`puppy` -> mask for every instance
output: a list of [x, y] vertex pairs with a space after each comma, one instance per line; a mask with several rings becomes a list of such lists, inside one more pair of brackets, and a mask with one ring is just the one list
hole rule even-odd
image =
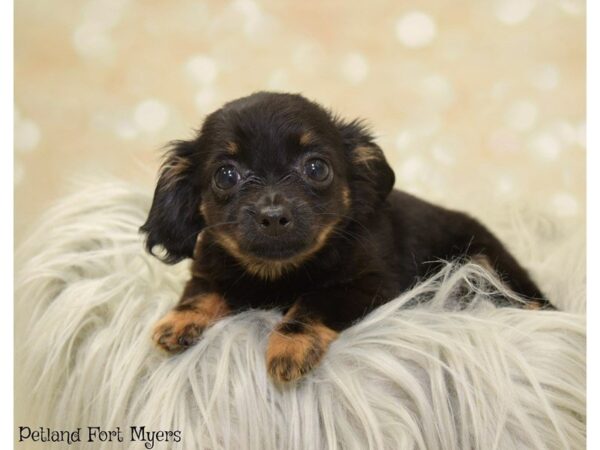
[[344, 121], [300, 95], [261, 92], [228, 103], [207, 117], [196, 139], [173, 142], [161, 171], [148, 218], [140, 230], [147, 234], [146, 245], [149, 252], [159, 245], [165, 249], [164, 261], [171, 264], [192, 257], [191, 276], [176, 307], [157, 323], [152, 339], [167, 352], [179, 353], [195, 343], [207, 327], [226, 316], [248, 308], [282, 308], [286, 314], [270, 336], [266, 354], [267, 371], [277, 383], [297, 380], [316, 366], [337, 334], [378, 306], [393, 299], [436, 268], [433, 262], [468, 257], [484, 259], [525, 302], [513, 304], [504, 299], [500, 306], [524, 306], [531, 308], [553, 308], [517, 261], [485, 227], [467, 215], [441, 208], [393, 189], [395, 177], [380, 148], [360, 121]]

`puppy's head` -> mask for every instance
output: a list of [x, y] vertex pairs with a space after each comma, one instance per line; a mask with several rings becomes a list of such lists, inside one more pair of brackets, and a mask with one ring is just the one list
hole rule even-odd
[[299, 95], [267, 93], [262, 92], [234, 101], [208, 116], [195, 140], [173, 142], [162, 168], [148, 219], [141, 229], [147, 234], [147, 247], [150, 252], [157, 245], [162, 245], [166, 251], [165, 262], [174, 263], [193, 254], [196, 239], [203, 230], [246, 268], [251, 273], [270, 278], [301, 264], [324, 247], [337, 228], [351, 221], [363, 220], [375, 212], [394, 186], [394, 175], [382, 152], [362, 125], [358, 121], [346, 122], [335, 118], [323, 108]]

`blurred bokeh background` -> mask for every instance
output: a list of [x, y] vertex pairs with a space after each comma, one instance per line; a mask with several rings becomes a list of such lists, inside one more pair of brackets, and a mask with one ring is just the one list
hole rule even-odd
[[81, 176], [118, 177], [153, 188], [163, 145], [169, 140], [189, 137], [205, 116], [228, 100], [262, 89], [299, 92], [349, 117], [363, 117], [369, 120], [397, 174], [397, 186], [439, 203], [477, 213], [479, 207], [522, 204], [562, 221], [583, 222], [585, 209], [585, 1], [581, 0], [465, 0], [373, 1], [185, 0], [170, 2], [157, 0], [20, 0], [15, 3], [15, 225], [17, 245], [38, 216], [61, 195], [69, 191], [72, 178]]

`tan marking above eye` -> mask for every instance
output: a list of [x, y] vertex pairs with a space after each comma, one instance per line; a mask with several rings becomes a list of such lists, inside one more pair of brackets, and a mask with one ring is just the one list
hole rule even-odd
[[232, 141], [230, 141], [226, 143], [225, 148], [228, 154], [232, 156], [236, 155], [238, 153], [239, 149], [238, 145], [234, 142]]
[[314, 139], [314, 137], [313, 133], [309, 131], [304, 131], [300, 136], [299, 143], [303, 146], [309, 145], [309, 144], [313, 143]]

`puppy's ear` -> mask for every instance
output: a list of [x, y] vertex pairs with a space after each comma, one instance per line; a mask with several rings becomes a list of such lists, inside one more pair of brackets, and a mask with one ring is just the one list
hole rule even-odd
[[[172, 143], [161, 169], [160, 176], [154, 194], [152, 205], [147, 219], [140, 231], [146, 233], [146, 248], [150, 253], [169, 264], [173, 264], [183, 259], [192, 257], [197, 236], [205, 224], [199, 210], [201, 200], [200, 195], [200, 188], [192, 175], [197, 166], [194, 160], [194, 155], [197, 151], [195, 141], [177, 141]], [[166, 250], [166, 255], [162, 256], [156, 255], [153, 250], [158, 244]]]
[[387, 198], [394, 185], [395, 176], [384, 155], [365, 125], [359, 120], [348, 122], [337, 120], [336, 122], [344, 143], [347, 157], [350, 161], [352, 184], [357, 189], [355, 195], [361, 203], [368, 205], [378, 204]]

